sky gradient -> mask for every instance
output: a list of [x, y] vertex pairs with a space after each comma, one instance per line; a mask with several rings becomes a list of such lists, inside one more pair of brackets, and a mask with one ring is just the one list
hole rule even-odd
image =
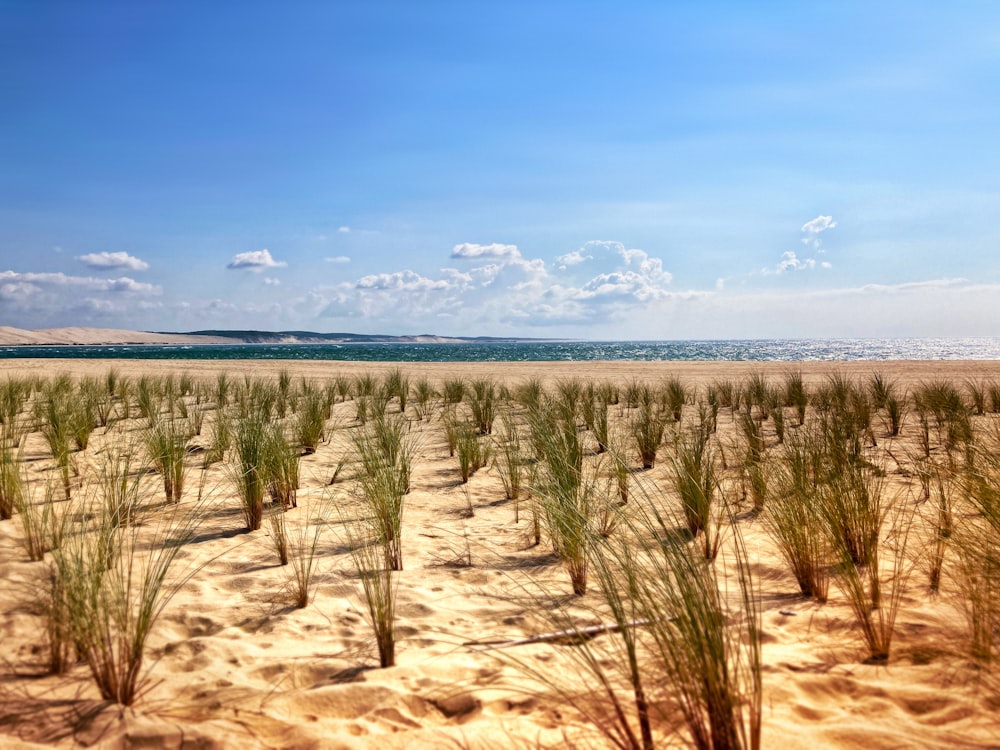
[[629, 339], [1000, 335], [1000, 5], [995, 3], [743, 2], [137, 2], [0, 1], [0, 325], [35, 328], [75, 325], [181, 331], [212, 328]]

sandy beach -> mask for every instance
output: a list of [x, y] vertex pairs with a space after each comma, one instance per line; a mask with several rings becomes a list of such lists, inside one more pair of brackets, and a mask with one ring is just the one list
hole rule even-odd
[[[358, 492], [352, 437], [359, 432], [356, 398], [336, 399], [323, 442], [300, 460], [297, 506], [286, 512], [288, 527], [319, 535], [312, 600], [303, 609], [291, 606], [289, 566], [279, 566], [269, 526], [246, 533], [228, 459], [205, 466], [202, 458], [217, 405], [189, 394], [184, 409], [206, 411], [206, 428], [190, 440], [181, 508], [202, 507], [198, 528], [170, 571], [171, 596], [147, 640], [143, 688], [135, 703], [125, 708], [101, 699], [86, 665], [74, 662], [63, 674], [47, 673], [46, 621], [39, 602], [51, 561], [29, 562], [18, 517], [0, 522], [0, 625], [3, 659], [0, 669], [0, 746], [381, 748], [610, 746], [556, 689], [559, 684], [585, 697], [591, 688], [566, 653], [578, 646], [548, 643], [482, 651], [475, 643], [524, 638], [553, 630], [556, 604], [582, 627], [606, 621], [598, 587], [577, 598], [549, 539], [533, 544], [526, 503], [507, 500], [497, 467], [487, 465], [462, 483], [457, 458], [450, 457], [440, 395], [432, 398], [420, 414], [412, 403], [402, 414], [416, 446], [409, 491], [405, 496], [402, 541], [403, 569], [395, 574], [397, 665], [381, 668], [343, 521], [356, 508]], [[877, 414], [865, 457], [885, 470], [885, 492], [913, 515], [889, 663], [866, 663], [867, 651], [837, 574], [825, 604], [804, 597], [761, 518], [729, 483], [761, 613], [762, 747], [770, 748], [1000, 747], [1000, 698], [993, 666], [972, 659], [954, 550], [946, 551], [939, 593], [930, 593], [926, 569], [934, 505], [923, 501], [914, 465], [920, 442], [919, 422], [911, 412], [894, 438]], [[511, 391], [537, 380], [552, 392], [563, 382], [659, 385], [676, 376], [689, 391], [678, 432], [694, 424], [711, 383], [760, 376], [778, 386], [789, 372], [800, 372], [807, 389], [821, 388], [835, 373], [865, 384], [876, 371], [911, 392], [926, 383], [1000, 381], [999, 362], [898, 362], [792, 363], [646, 362], [408, 364], [347, 362], [0, 360], [0, 379], [57, 376], [103, 381], [112, 368], [120, 379], [190, 379], [210, 393], [221, 373], [238, 385], [245, 377], [323, 383], [371, 374], [378, 382], [397, 369], [413, 384], [424, 378], [440, 393], [446, 380], [491, 378]], [[72, 500], [53, 503], [61, 511], [95, 494], [104, 455], [130, 437], [138, 439], [145, 423], [134, 413], [95, 430], [86, 449], [73, 455]], [[632, 502], [674, 502], [669, 440], [648, 472], [631, 460]], [[23, 442], [22, 464], [36, 504], [57, 478], [53, 456], [40, 432], [31, 429]], [[162, 478], [151, 473], [142, 478], [143, 534], [151, 534], [164, 510]], [[668, 708], [656, 728], [659, 744], [690, 743], [680, 718]], [[723, 408], [714, 439], [724, 451], [738, 441], [738, 412]], [[724, 585], [735, 586], [729, 531], [716, 562]], [[990, 413], [970, 416], [977, 436], [992, 436], [1000, 416]], [[761, 422], [768, 456], [782, 455], [772, 418]], [[539, 685], [529, 677], [525, 665], [548, 676]], [[613, 418], [627, 419], [623, 406], [608, 406]]]

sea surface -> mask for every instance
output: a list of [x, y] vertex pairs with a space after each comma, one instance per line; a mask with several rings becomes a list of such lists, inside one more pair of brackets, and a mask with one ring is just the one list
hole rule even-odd
[[226, 360], [234, 359], [432, 362], [463, 361], [593, 361], [597, 360], [668, 361], [699, 360], [734, 361], [833, 361], [866, 360], [1000, 359], [1000, 338], [971, 338], [955, 339], [935, 338], [889, 339], [706, 340], [602, 342], [545, 342], [407, 343], [175, 345], [130, 345], [22, 346], [0, 347], [0, 358], [157, 359]]

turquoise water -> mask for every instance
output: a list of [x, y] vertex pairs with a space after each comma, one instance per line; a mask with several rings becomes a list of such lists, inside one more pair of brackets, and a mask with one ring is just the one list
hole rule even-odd
[[0, 358], [163, 359], [227, 360], [231, 359], [392, 361], [409, 362], [464, 361], [582, 361], [605, 360], [668, 361], [695, 360], [742, 361], [835, 361], [858, 360], [1000, 359], [1000, 338], [970, 338], [966, 339], [712, 340], [701, 341], [468, 343], [298, 344], [255, 344], [176, 346], [32, 346], [0, 347]]

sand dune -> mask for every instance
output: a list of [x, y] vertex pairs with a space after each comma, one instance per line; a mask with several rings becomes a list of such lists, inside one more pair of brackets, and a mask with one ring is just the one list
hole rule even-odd
[[167, 345], [233, 343], [228, 339], [217, 337], [159, 333], [125, 330], [84, 327], [70, 327], [34, 330], [28, 330], [5, 326], [0, 326], [0, 346], [33, 345], [103, 345], [154, 344]]
[[[0, 522], [0, 746], [395, 748], [563, 746], [565, 737], [586, 739], [586, 728], [550, 688], [535, 686], [500, 652], [478, 652], [466, 643], [541, 633], [550, 627], [538, 602], [523, 595], [530, 580], [589, 624], [596, 621], [596, 593], [575, 600], [550, 545], [531, 546], [523, 507], [519, 524], [495, 469], [483, 469], [462, 485], [439, 420], [412, 422], [419, 449], [404, 514], [404, 570], [398, 574], [398, 666], [380, 669], [342, 533], [328, 505], [351, 508], [355, 495], [351, 479], [329, 483], [349, 446], [356, 404], [337, 403], [330, 439], [302, 461], [298, 508], [288, 511], [289, 524], [311, 528], [324, 517], [314, 601], [302, 610], [288, 604], [288, 569], [278, 565], [267, 528], [246, 534], [229, 477], [222, 463], [202, 469], [197, 455], [190, 456], [184, 504], [192, 506], [201, 491], [210, 509], [178, 564], [177, 573], [192, 572], [167, 607], [150, 640], [148, 689], [132, 708], [122, 709], [103, 703], [82, 664], [59, 676], [45, 675], [43, 619], [31, 601], [45, 578], [45, 564], [26, 561], [18, 519]], [[835, 584], [825, 605], [803, 598], [761, 522], [746, 514], [740, 521], [763, 609], [763, 747], [771, 748], [1000, 747], [1000, 695], [991, 676], [968, 659], [965, 623], [951, 577], [936, 596], [929, 595], [918, 543], [913, 543], [914, 566], [902, 600], [892, 661], [886, 666], [864, 664], [865, 651], [845, 598]], [[757, 370], [777, 379], [790, 365], [731, 363], [616, 363], [429, 364], [405, 366], [410, 377], [499, 376], [512, 385], [537, 376], [550, 384], [570, 378], [656, 381], [674, 373], [691, 387]], [[295, 377], [322, 379], [368, 372], [378, 375], [397, 365], [357, 363], [0, 360], [0, 378], [10, 374], [101, 375], [113, 366], [122, 375], [185, 373], [212, 380], [219, 372], [270, 376], [285, 368]], [[854, 363], [839, 365], [802, 364], [807, 383], [818, 383], [835, 370], [860, 377], [878, 369], [910, 385], [933, 378], [1000, 377], [1000, 363]], [[103, 450], [124, 435], [139, 435], [141, 424], [135, 420], [94, 434], [88, 450], [79, 455], [78, 495], [97, 476]], [[561, 666], [569, 645], [531, 645], [508, 650], [558, 679], [582, 688], [581, 680]], [[31, 483], [42, 488], [53, 475], [50, 453], [37, 431], [27, 438], [24, 457]], [[891, 440], [879, 433], [880, 447], [902, 456], [913, 447], [917, 428], [911, 420], [902, 438]], [[635, 478], [661, 492], [670, 485], [665, 461]], [[912, 497], [914, 478], [892, 471], [893, 486]], [[720, 416], [720, 434], [735, 436], [734, 420], [725, 409]], [[158, 477], [148, 477], [151, 505], [163, 496]], [[984, 430], [998, 417], [976, 417]]]

